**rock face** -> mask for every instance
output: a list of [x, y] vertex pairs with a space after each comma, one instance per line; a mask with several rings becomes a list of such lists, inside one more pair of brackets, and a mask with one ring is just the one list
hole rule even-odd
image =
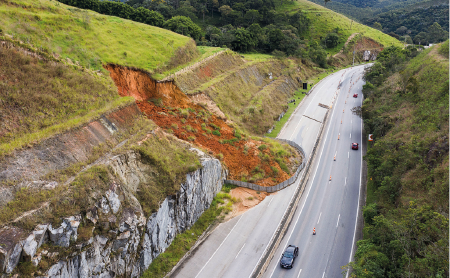
[[[139, 277], [156, 257], [167, 249], [176, 235], [191, 227], [201, 215], [210, 205], [215, 194], [220, 191], [227, 174], [219, 161], [197, 150], [203, 167], [188, 174], [178, 193], [165, 199], [160, 206], [159, 210], [146, 218], [134, 194], [139, 182], [144, 182], [149, 176], [148, 170], [140, 160], [139, 154], [132, 151], [112, 158], [109, 164], [117, 176], [122, 180], [121, 184], [113, 183], [94, 206], [89, 209], [84, 220], [92, 224], [83, 227], [85, 233], [91, 229], [98, 232], [90, 233], [90, 236], [81, 240], [82, 217], [78, 215], [65, 218], [57, 228], [49, 224], [37, 226], [30, 235], [17, 228], [9, 227], [0, 230], [0, 273], [10, 274], [21, 260], [30, 262], [36, 266], [44, 256], [47, 261], [53, 262], [45, 272], [38, 274], [45, 277]], [[42, 243], [67, 248], [64, 256], [41, 247]]]

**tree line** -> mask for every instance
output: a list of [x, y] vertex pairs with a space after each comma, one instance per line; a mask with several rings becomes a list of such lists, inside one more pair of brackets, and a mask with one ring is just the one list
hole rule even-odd
[[275, 9], [283, 4], [283, 0], [244, 0], [240, 2], [225, 0], [193, 0], [189, 1], [171, 0], [167, 1], [157, 0], [132, 0], [124, 3], [116, 1], [84, 0], [58, 0], [62, 3], [84, 9], [89, 9], [102, 14], [115, 16], [167, 29], [193, 38], [198, 45], [226, 47], [239, 52], [250, 52], [269, 53], [279, 56], [293, 56], [313, 61], [322, 67], [327, 67], [327, 56], [326, 49], [335, 47], [341, 40], [339, 29], [335, 29], [320, 41], [309, 41], [304, 38], [308, 37], [311, 21], [302, 11], [291, 13], [278, 11]]

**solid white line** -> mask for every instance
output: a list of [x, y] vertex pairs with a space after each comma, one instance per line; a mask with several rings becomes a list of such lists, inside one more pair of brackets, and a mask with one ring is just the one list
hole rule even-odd
[[[320, 163], [321, 158], [322, 160], [322, 156], [324, 149], [324, 145], [323, 146], [319, 157], [319, 161], [317, 164], [315, 172], [314, 171], [313, 179], [308, 190], [308, 192], [303, 203], [302, 209], [300, 211], [299, 216], [296, 221], [296, 222], [293, 227], [290, 235], [283, 249], [283, 251], [286, 247], [286, 246], [288, 243], [293, 231], [299, 219], [305, 204], [308, 197], [316, 176], [317, 171]], [[329, 132], [334, 115], [335, 109], [333, 109], [333, 112], [330, 121], [329, 126], [327, 130], [326, 135], [324, 142], [324, 144], [327, 140]], [[275, 269], [278, 265], [276, 265], [273, 270], [270, 276], [271, 278], [273, 274], [275, 270]], [[320, 130], [320, 128], [316, 136], [317, 139], [316, 140], [318, 139], [317, 136]], [[251, 273], [253, 273], [253, 272], [256, 267], [255, 265], [255, 267]], [[263, 253], [264, 254], [265, 250]]]
[[325, 276], [325, 272], [323, 272], [322, 278]]
[[345, 185], [346, 183], [347, 178], [345, 176]]
[[350, 139], [351, 137], [351, 132], [350, 134]]
[[196, 278], [197, 278], [206, 266], [223, 244], [234, 229], [243, 217], [242, 215], [237, 222], [233, 227], [225, 238], [213, 254], [205, 264], [195, 277]]
[[339, 214], [336, 227], [338, 227], [340, 216], [340, 214]]
[[245, 242], [244, 244], [241, 248], [237, 254], [235, 258], [236, 259], [242, 250], [245, 245]]
[[274, 198], [275, 197], [272, 197], [268, 205], [266, 206], [269, 207]]
[[[269, 244], [267, 244], [267, 245], [263, 252], [258, 260], [258, 262], [255, 266], [251, 273], [250, 274], [249, 278], [251, 277], [254, 271], [258, 265], [259, 262], [269, 246]], [[275, 235], [277, 230], [280, 224], [283, 219], [283, 217], [282, 216], [280, 220], [280, 221], [276, 227], [278, 227], [277, 228], [274, 232], [269, 242], [270, 243]], [[297, 180], [300, 181], [303, 177], [304, 173], [303, 171], [301, 178]], [[293, 194], [289, 202], [290, 203], [295, 195]], [[289, 207], [290, 206], [287, 206], [285, 212], [283, 214], [284, 217], [284, 215]]]
[[349, 151], [348, 153], [348, 159], [349, 157]]
[[299, 278], [302, 270], [301, 268], [300, 271], [297, 277], [298, 278]]
[[[351, 253], [349, 258], [349, 262], [353, 261], [352, 260], [354, 247], [356, 234], [357, 222], [358, 217], [359, 213], [359, 206], [361, 189], [362, 177], [362, 150], [361, 152], [361, 160], [360, 179], [359, 190], [358, 199], [357, 212], [356, 216], [354, 232], [354, 237], [353, 237]], [[362, 139], [362, 135], [363, 121], [361, 118], [361, 141]], [[348, 278], [349, 274], [349, 271], [347, 271], [346, 278]], [[363, 95], [361, 98], [361, 104], [363, 101]]]
[[318, 225], [321, 217], [322, 212], [321, 212], [318, 219], [317, 223]]

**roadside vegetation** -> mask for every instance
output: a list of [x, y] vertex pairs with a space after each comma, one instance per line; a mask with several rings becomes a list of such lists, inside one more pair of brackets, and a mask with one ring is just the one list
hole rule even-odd
[[367, 70], [365, 77], [367, 83], [363, 90], [365, 99], [362, 108], [366, 133], [374, 134], [374, 144], [370, 144], [365, 159], [368, 165], [368, 179], [367, 202], [363, 211], [364, 223], [364, 239], [357, 242], [356, 262], [350, 264], [354, 271], [351, 277], [447, 277], [449, 273], [449, 146], [448, 136], [449, 132], [449, 80], [448, 41], [420, 53], [413, 48], [402, 49], [394, 47], [389, 47], [379, 54], [374, 66]]
[[112, 80], [107, 76], [78, 71], [62, 64], [31, 57], [19, 51], [0, 47], [0, 118], [2, 123], [0, 127], [0, 157], [14, 150], [86, 123], [106, 112], [133, 103], [133, 98], [120, 98]]

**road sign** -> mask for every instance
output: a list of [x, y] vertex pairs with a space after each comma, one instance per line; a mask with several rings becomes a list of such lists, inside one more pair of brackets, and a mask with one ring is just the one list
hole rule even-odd
[[373, 134], [369, 134], [368, 141], [373, 141]]

